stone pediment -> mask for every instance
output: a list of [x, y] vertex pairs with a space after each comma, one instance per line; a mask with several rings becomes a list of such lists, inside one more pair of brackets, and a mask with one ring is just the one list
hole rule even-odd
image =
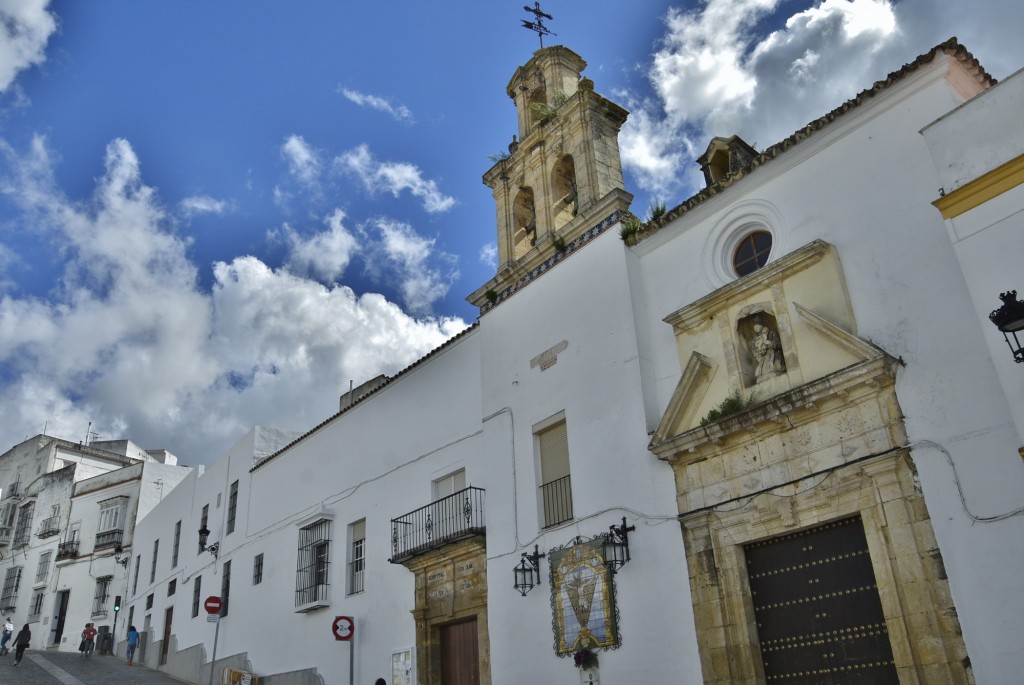
[[762, 421], [776, 421], [794, 408], [805, 406], [865, 382], [878, 383], [880, 375], [890, 379], [895, 373], [895, 360], [882, 349], [856, 335], [855, 323], [836, 249], [824, 241], [815, 241], [669, 315], [665, 320], [674, 326], [682, 373], [649, 446], [661, 458], [721, 440], [723, 436]]

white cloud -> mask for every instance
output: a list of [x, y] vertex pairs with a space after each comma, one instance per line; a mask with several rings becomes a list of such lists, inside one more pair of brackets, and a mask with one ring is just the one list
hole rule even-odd
[[432, 213], [448, 211], [455, 203], [455, 199], [440, 192], [435, 181], [424, 179], [419, 168], [412, 164], [392, 162], [380, 162], [374, 158], [367, 145], [363, 144], [338, 156], [334, 162], [336, 168], [355, 174], [370, 192], [390, 192], [394, 197], [398, 197], [402, 191], [407, 191], [421, 200], [426, 211]]
[[302, 236], [286, 223], [282, 232], [289, 247], [288, 268], [292, 273], [313, 277], [327, 284], [333, 283], [341, 277], [357, 249], [356, 238], [343, 224], [346, 215], [342, 210], [337, 209], [323, 221], [328, 229], [310, 236]]
[[345, 88], [343, 87], [341, 91], [345, 98], [359, 106], [366, 107], [389, 114], [396, 120], [408, 122], [412, 122], [412, 114], [410, 110], [403, 105], [394, 105], [387, 99], [377, 96], [363, 93]]
[[209, 214], [221, 215], [230, 210], [232, 206], [229, 202], [202, 195], [198, 195], [183, 199], [179, 204], [181, 212], [188, 220], [198, 215]]
[[[357, 296], [346, 286], [327, 287], [284, 269], [276, 271], [252, 256], [214, 265], [212, 293], [200, 290], [186, 241], [168, 231], [169, 220], [154, 190], [143, 183], [138, 159], [128, 142], [118, 139], [108, 146], [105, 170], [90, 201], [76, 204], [62, 195], [53, 184], [51, 154], [38, 137], [24, 155], [0, 143], [6, 164], [0, 192], [21, 207], [27, 225], [65, 246], [66, 267], [47, 299], [0, 295], [0, 429], [14, 440], [42, 431], [67, 437], [82, 435], [89, 420], [103, 437], [127, 437], [147, 447], [165, 447], [189, 463], [210, 462], [255, 423], [303, 431], [333, 413], [350, 379], [358, 381], [383, 373], [395, 373], [466, 326], [460, 319], [415, 319], [378, 294]], [[411, 274], [419, 264], [414, 239], [403, 251], [401, 239], [390, 243]], [[333, 214], [322, 244], [343, 243], [340, 212]], [[296, 256], [321, 238], [297, 242]]]
[[50, 0], [3, 0], [0, 4], [0, 93], [6, 92], [12, 85], [20, 72], [35, 65], [41, 64], [46, 61], [45, 48], [50, 36], [57, 30], [57, 24], [54, 15], [46, 10]]
[[410, 311], [418, 313], [429, 313], [433, 303], [446, 295], [452, 284], [459, 276], [456, 266], [457, 260], [454, 256], [434, 249], [435, 240], [422, 237], [410, 225], [394, 220], [381, 218], [373, 221], [373, 227], [380, 236], [380, 242], [374, 249], [368, 267], [379, 274], [385, 272], [398, 281], [405, 305]]
[[[757, 26], [784, 5], [778, 0], [711, 0], [696, 11], [669, 10], [666, 20], [667, 31], [647, 73], [657, 97], [633, 112], [622, 135], [623, 163], [644, 190], [662, 196], [695, 189], [702, 181], [693, 163], [713, 137], [737, 134], [761, 150], [837, 106], [899, 65], [894, 48], [901, 38], [900, 24], [889, 0], [825, 0], [788, 18], [782, 28], [768, 35], [756, 34]], [[939, 41], [918, 46], [921, 53]]]
[[498, 252], [496, 243], [491, 242], [481, 247], [479, 254], [479, 258], [480, 262], [492, 268], [497, 268], [498, 264]]
[[281, 153], [288, 164], [290, 174], [304, 186], [312, 186], [317, 183], [322, 165], [317, 151], [305, 141], [302, 136], [293, 134], [287, 138], [281, 149]]

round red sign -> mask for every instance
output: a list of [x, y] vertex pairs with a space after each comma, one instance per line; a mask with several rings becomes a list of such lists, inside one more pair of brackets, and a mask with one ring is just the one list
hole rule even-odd
[[332, 625], [332, 631], [336, 639], [340, 641], [346, 641], [351, 640], [354, 634], [354, 618], [346, 616], [337, 616]]
[[204, 607], [209, 614], [216, 614], [220, 612], [222, 605], [220, 597], [214, 596], [209, 596], [204, 603]]

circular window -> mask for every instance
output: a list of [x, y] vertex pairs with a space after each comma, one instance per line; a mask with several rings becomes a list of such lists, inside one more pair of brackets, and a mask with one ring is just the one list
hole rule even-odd
[[768, 231], [759, 230], [748, 234], [741, 239], [735, 249], [733, 256], [733, 268], [738, 276], [745, 276], [761, 268], [767, 263], [772, 248], [772, 236]]

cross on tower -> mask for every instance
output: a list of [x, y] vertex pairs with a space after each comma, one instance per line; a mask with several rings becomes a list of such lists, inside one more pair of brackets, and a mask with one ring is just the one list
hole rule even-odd
[[524, 6], [524, 10], [535, 15], [535, 21], [522, 20], [522, 26], [537, 33], [540, 41], [540, 46], [543, 50], [543, 35], [557, 35], [549, 30], [543, 23], [543, 19], [553, 20], [552, 15], [546, 13], [541, 10], [540, 1], [534, 3], [534, 7]]

